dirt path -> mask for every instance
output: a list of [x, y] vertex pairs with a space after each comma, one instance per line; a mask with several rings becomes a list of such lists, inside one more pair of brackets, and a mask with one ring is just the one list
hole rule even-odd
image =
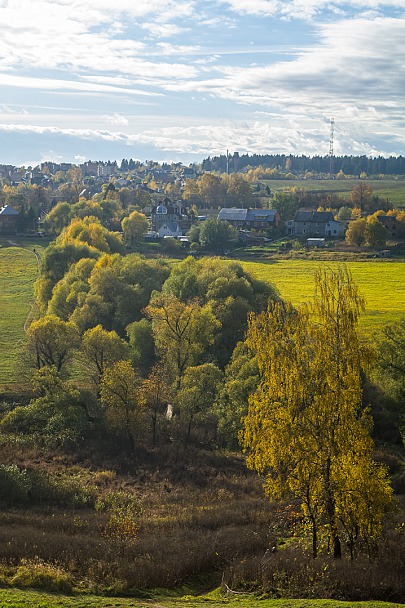
[[[27, 330], [33, 319], [35, 315], [34, 313], [38, 311], [38, 306], [35, 299], [30, 302], [30, 309], [24, 322], [23, 328], [25, 333], [27, 333]], [[37, 267], [37, 277], [39, 276], [40, 270], [40, 264], [41, 258], [34, 246], [33, 253], [35, 255]], [[22, 247], [20, 248], [28, 249], [23, 247], [19, 244], [9, 241], [12, 246]]]

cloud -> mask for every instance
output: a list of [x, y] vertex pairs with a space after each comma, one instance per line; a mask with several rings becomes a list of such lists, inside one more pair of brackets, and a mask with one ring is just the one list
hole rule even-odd
[[109, 124], [117, 126], [127, 126], [129, 123], [128, 119], [124, 116], [121, 115], [117, 113], [112, 114], [114, 115], [106, 115], [105, 118], [106, 122]]
[[343, 2], [340, 0], [221, 0], [221, 3], [229, 8], [236, 13], [243, 15], [248, 15], [295, 18], [302, 19], [312, 19], [317, 15], [323, 12], [327, 12], [337, 15], [346, 16], [354, 11], [362, 11], [370, 9], [374, 11], [385, 8], [404, 9], [405, 5], [404, 0], [346, 0]]
[[[223, 154], [226, 149], [237, 150], [242, 153], [283, 153], [288, 154], [327, 155], [329, 145], [329, 125], [324, 121], [306, 131], [288, 125], [287, 122], [274, 125], [271, 120], [257, 120], [248, 122], [223, 121], [210, 124], [176, 126], [149, 130], [130, 135], [125, 133], [102, 130], [80, 129], [61, 129], [54, 127], [40, 127], [33, 125], [0, 125], [0, 132], [6, 135], [45, 136], [52, 137], [54, 141], [75, 140], [78, 148], [83, 141], [98, 142], [99, 158], [111, 159], [111, 146], [119, 144], [129, 149], [127, 155], [137, 158], [137, 150], [143, 146], [156, 152], [155, 158], [188, 156], [192, 155], [201, 159], [210, 155]], [[340, 131], [336, 147], [336, 154], [389, 155], [390, 151], [375, 145], [367, 140], [367, 133], [359, 128], [356, 133]]]
[[185, 29], [172, 23], [143, 22], [140, 26], [143, 29], [147, 30], [152, 37], [159, 38], [167, 38], [175, 36], [185, 31]]
[[277, 110], [282, 109], [287, 116], [295, 113], [303, 115], [334, 115], [347, 123], [347, 109], [356, 108], [359, 119], [366, 120], [371, 127], [380, 131], [384, 121], [389, 125], [390, 115], [404, 110], [403, 60], [405, 53], [405, 20], [390, 18], [379, 18], [372, 21], [363, 19], [349, 20], [318, 26], [319, 42], [306, 50], [299, 52], [295, 59], [254, 67], [217, 66], [218, 76], [197, 80], [185, 80], [165, 84], [167, 90], [208, 93], [222, 99], [247, 105], [263, 106]]

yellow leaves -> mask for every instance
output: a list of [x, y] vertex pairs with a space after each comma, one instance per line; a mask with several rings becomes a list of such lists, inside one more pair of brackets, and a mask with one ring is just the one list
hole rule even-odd
[[114, 234], [115, 238], [122, 238], [116, 233], [109, 233], [109, 231], [101, 225], [100, 221], [97, 217], [91, 216], [87, 216], [82, 219], [80, 218], [74, 218], [68, 227], [64, 228], [56, 241], [60, 244], [65, 244], [71, 242], [85, 243], [89, 246], [106, 253], [110, 253], [110, 245], [108, 235]]
[[302, 501], [304, 512], [320, 525], [326, 525], [335, 539], [339, 528], [360, 526], [365, 537], [377, 536], [381, 529], [382, 518], [390, 503], [390, 488], [385, 472], [371, 461], [372, 440], [369, 435], [371, 420], [369, 412], [362, 410], [361, 368], [366, 349], [360, 348], [356, 330], [359, 314], [364, 308], [364, 301], [346, 268], [342, 267], [335, 272], [326, 268], [318, 270], [315, 276], [316, 291], [313, 303], [296, 310], [289, 304], [271, 302], [266, 312], [250, 316], [247, 340], [249, 348], [257, 357], [262, 382], [250, 399], [241, 439], [244, 447], [248, 451], [247, 462], [249, 467], [267, 475], [265, 486], [266, 494], [271, 498], [295, 497]]

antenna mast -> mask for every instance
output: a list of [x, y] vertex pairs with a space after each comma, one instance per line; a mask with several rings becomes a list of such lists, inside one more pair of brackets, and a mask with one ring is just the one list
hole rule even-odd
[[335, 123], [334, 118], [331, 118], [330, 123], [330, 132], [329, 153], [329, 159], [330, 163], [329, 168], [329, 173], [332, 175], [334, 172], [334, 150], [333, 146], [334, 142], [334, 127]]

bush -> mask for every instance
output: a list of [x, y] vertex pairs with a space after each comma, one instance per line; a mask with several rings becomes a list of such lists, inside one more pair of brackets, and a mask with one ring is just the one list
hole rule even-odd
[[26, 587], [40, 589], [52, 592], [57, 592], [70, 593], [73, 589], [71, 577], [61, 568], [55, 565], [44, 562], [40, 560], [22, 560], [17, 569], [16, 573], [11, 580], [11, 584], [17, 587]]
[[49, 475], [40, 471], [34, 471], [29, 474], [32, 480], [32, 488], [30, 494], [31, 501], [35, 504], [42, 503], [73, 508], [82, 508], [93, 505], [93, 489], [84, 485], [82, 481], [77, 477], [68, 474], [58, 475]]
[[0, 464], [0, 502], [7, 505], [23, 503], [29, 501], [29, 492], [31, 488], [31, 482], [27, 474], [26, 470], [20, 470], [18, 466], [14, 465], [8, 465]]

